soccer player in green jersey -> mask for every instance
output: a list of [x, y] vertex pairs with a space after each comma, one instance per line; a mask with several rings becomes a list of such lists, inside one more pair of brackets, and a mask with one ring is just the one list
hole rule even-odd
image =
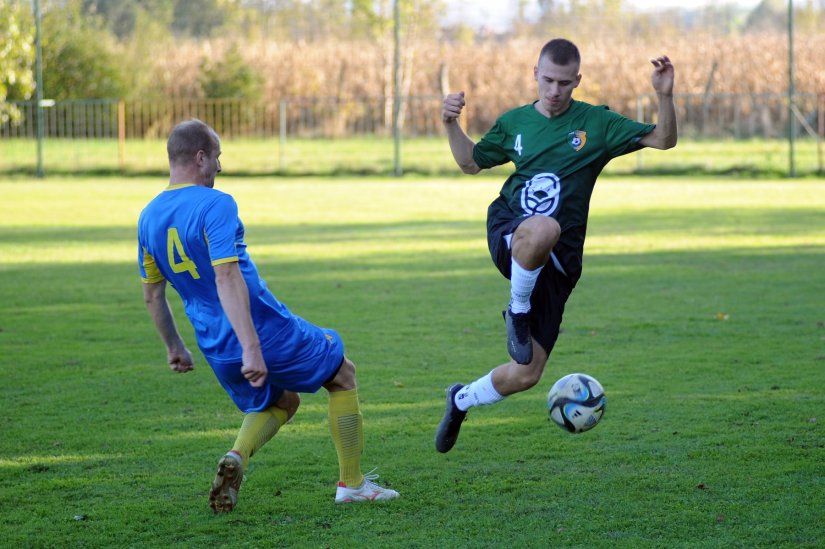
[[510, 303], [504, 313], [507, 335], [507, 348], [512, 360], [467, 385], [455, 384], [448, 387], [445, 413], [437, 431], [435, 444], [438, 452], [448, 452], [455, 443], [469, 407], [493, 404], [512, 394], [524, 391], [538, 384], [559, 332], [565, 304], [581, 274], [583, 250], [590, 199], [597, 177], [610, 159], [647, 147], [666, 150], [675, 146], [677, 139], [676, 118], [673, 100], [674, 68], [667, 55], [653, 59], [652, 85], [658, 97], [658, 120], [656, 125], [633, 121], [609, 110], [606, 106], [594, 106], [571, 98], [581, 79], [579, 50], [571, 41], [556, 38], [543, 46], [534, 70], [538, 91], [537, 101], [504, 113], [478, 143], [469, 138], [457, 122], [465, 103], [464, 91], [447, 95], [443, 101], [442, 118], [455, 160], [464, 173], [471, 174], [512, 161], [516, 168], [488, 209], [488, 244], [492, 259], [502, 274], [511, 281]]

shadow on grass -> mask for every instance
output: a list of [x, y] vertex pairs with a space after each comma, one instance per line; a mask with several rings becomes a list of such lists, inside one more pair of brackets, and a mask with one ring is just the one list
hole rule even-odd
[[[274, 293], [296, 313], [317, 324], [336, 327], [349, 335], [355, 349], [371, 349], [365, 354], [371, 363], [387, 362], [388, 345], [413, 361], [452, 362], [453, 349], [445, 341], [461, 338], [477, 345], [462, 354], [462, 363], [483, 363], [494, 346], [499, 357], [498, 343], [484, 341], [500, 331], [500, 311], [507, 301], [507, 285], [480, 244], [484, 236], [477, 222], [416, 222], [390, 224], [255, 226], [248, 229], [251, 254]], [[716, 313], [739, 307], [761, 321], [772, 315], [778, 320], [825, 309], [821, 278], [823, 247], [792, 245], [771, 249], [730, 247], [722, 250], [676, 251], [586, 255], [584, 273], [565, 319], [565, 328], [576, 334], [576, 325], [619, 323], [626, 327], [651, 326], [664, 319], [712, 318]], [[41, 263], [0, 264], [0, 337], [5, 353], [3, 369], [8, 376], [18, 363], [40, 369], [102, 360], [130, 364], [146, 360], [145, 353], [158, 353], [158, 340], [143, 308], [136, 262], [116, 261], [105, 263], [50, 264]], [[120, 227], [65, 229], [49, 228], [2, 229], [0, 239], [25, 248], [74, 243], [122, 242], [127, 251], [134, 246], [134, 230]], [[716, 229], [744, 234], [767, 227], [779, 227], [784, 235], [803, 234], [821, 218], [821, 212], [812, 209], [794, 213], [794, 223], [788, 224], [784, 212], [767, 210], [713, 211], [711, 220]], [[255, 254], [255, 242], [300, 244], [323, 243], [338, 247], [366, 241], [385, 241], [378, 251], [362, 251], [331, 260], [322, 256], [288, 257]], [[688, 225], [687, 216], [706, 216], [706, 212], [688, 210], [676, 216], [666, 212], [645, 215], [635, 228], [625, 214], [600, 217], [600, 230], [607, 233], [672, 231]], [[404, 242], [433, 241], [431, 249], [404, 249]], [[172, 297], [183, 330], [190, 334], [176, 297]], [[460, 242], [457, 249], [440, 248], [446, 242]], [[760, 325], [748, 328], [769, 334], [768, 327]], [[467, 242], [477, 243], [475, 249], [466, 249]], [[704, 231], [706, 219], [695, 230]]]
[[[688, 234], [802, 236], [821, 227], [823, 215], [819, 208], [796, 209], [790, 214], [785, 210], [768, 208], [694, 208], [686, 206], [676, 211], [669, 209], [646, 209], [642, 212], [597, 213], [591, 220], [591, 225], [598, 225], [598, 234], [607, 235], [657, 234], [676, 232]], [[466, 242], [477, 241], [486, 244], [485, 224], [482, 220], [462, 221], [407, 221], [387, 223], [337, 223], [257, 224], [247, 226], [246, 238], [251, 254], [255, 259], [255, 246], [286, 244], [308, 244], [327, 243], [337, 245], [347, 242], [432, 242], [435, 249], [445, 240]], [[123, 242], [129, 245], [136, 241], [136, 230], [132, 227], [73, 227], [69, 229], [61, 227], [0, 227], [0, 241], [24, 246], [73, 242]], [[766, 188], [765, 193], [777, 192]], [[788, 222], [789, 215], [793, 216], [792, 222]]]

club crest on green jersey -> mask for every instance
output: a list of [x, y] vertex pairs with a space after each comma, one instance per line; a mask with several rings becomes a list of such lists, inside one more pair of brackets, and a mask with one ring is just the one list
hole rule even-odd
[[534, 176], [526, 182], [521, 194], [521, 204], [524, 211], [529, 215], [542, 215], [549, 216], [558, 208], [561, 189], [560, 179], [554, 173], [541, 173]]
[[569, 142], [570, 146], [577, 152], [581, 150], [585, 146], [586, 142], [586, 132], [581, 130], [576, 130], [568, 134]]

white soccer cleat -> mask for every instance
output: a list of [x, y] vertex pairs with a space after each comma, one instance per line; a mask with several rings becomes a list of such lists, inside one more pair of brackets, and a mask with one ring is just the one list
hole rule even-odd
[[368, 474], [364, 478], [363, 483], [358, 487], [349, 487], [342, 482], [338, 483], [336, 492], [335, 503], [349, 503], [380, 500], [391, 500], [399, 497], [399, 493], [394, 490], [380, 486], [372, 481], [378, 478], [378, 474]]

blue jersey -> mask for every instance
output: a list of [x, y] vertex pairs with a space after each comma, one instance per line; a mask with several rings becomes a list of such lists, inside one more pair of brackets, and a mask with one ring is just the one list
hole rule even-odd
[[343, 359], [343, 345], [335, 332], [321, 329], [292, 314], [270, 291], [247, 252], [244, 236], [244, 226], [239, 217], [237, 205], [231, 196], [216, 189], [190, 184], [182, 184], [169, 187], [152, 200], [141, 213], [138, 224], [138, 260], [141, 278], [146, 283], [169, 282], [181, 296], [186, 314], [193, 326], [199, 347], [225, 387], [229, 390], [220, 372], [240, 366], [242, 358], [241, 345], [220, 303], [215, 280], [214, 266], [222, 263], [237, 262], [248, 289], [251, 315], [269, 371], [269, 383], [294, 391], [316, 391]]

